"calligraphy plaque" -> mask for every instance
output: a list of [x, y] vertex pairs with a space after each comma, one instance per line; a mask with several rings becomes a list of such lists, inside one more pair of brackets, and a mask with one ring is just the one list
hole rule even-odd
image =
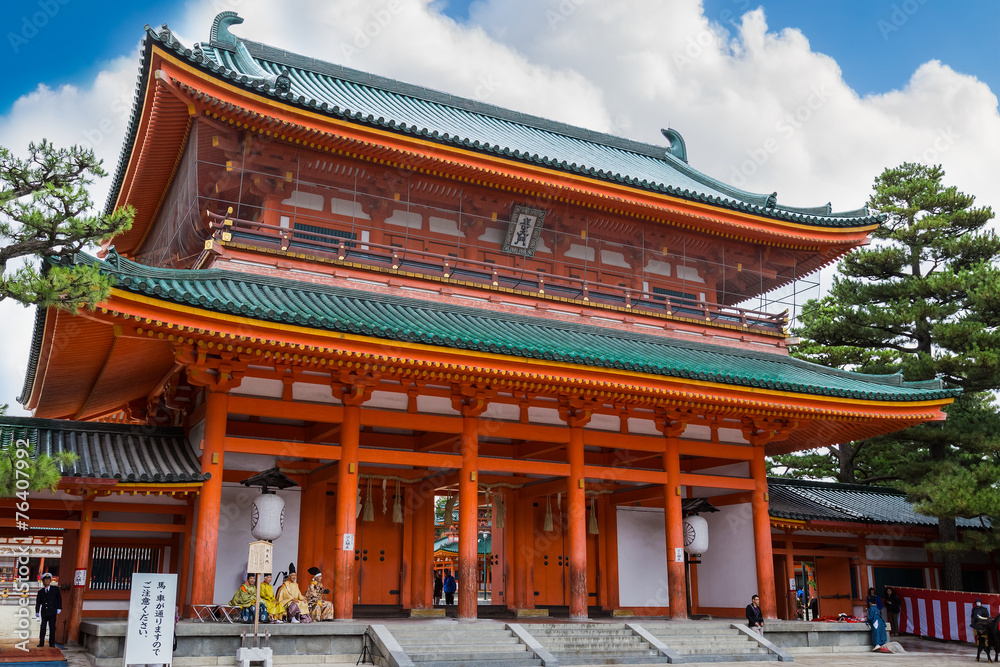
[[273, 552], [273, 543], [261, 540], [250, 543], [247, 570], [248, 573], [261, 574], [271, 574], [273, 570], [272, 560]]
[[503, 252], [532, 258], [535, 252], [546, 214], [545, 210], [532, 208], [522, 205], [515, 205], [512, 209], [511, 218], [503, 247]]
[[124, 656], [124, 665], [172, 665], [172, 651], [176, 606], [177, 574], [133, 573]]

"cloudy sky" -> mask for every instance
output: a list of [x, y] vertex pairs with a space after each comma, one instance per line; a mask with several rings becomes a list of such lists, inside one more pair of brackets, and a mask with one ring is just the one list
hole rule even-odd
[[[47, 138], [59, 145], [91, 145], [111, 172], [118, 159], [135, 86], [143, 24], [167, 24], [184, 44], [207, 40], [212, 19], [220, 10], [236, 10], [246, 21], [234, 33], [291, 51], [510, 108], [640, 140], [663, 143], [659, 128], [672, 127], [684, 134], [691, 166], [730, 183], [757, 192], [778, 192], [779, 203], [811, 206], [832, 202], [835, 211], [864, 205], [875, 175], [906, 160], [943, 164], [949, 181], [1000, 212], [1000, 114], [1000, 3], [996, 0], [759, 0], [497, 0], [432, 2], [428, 0], [225, 0], [157, 1], [7, 0], [4, 4], [2, 54], [4, 84], [0, 89], [0, 144], [21, 152], [29, 141]], [[32, 311], [0, 302], [0, 403], [10, 403], [12, 414], [23, 414], [15, 400], [20, 391], [29, 347]], [[104, 205], [108, 183], [95, 186], [95, 200]]]

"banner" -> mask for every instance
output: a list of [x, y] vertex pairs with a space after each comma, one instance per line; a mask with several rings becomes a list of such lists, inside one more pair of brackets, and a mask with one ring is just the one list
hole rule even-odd
[[175, 619], [177, 574], [133, 573], [132, 580], [124, 661], [124, 665], [170, 665], [172, 661], [172, 649]]
[[901, 606], [899, 623], [903, 631], [912, 634], [940, 639], [974, 643], [973, 631], [970, 626], [971, 611], [976, 599], [980, 599], [992, 617], [1000, 613], [1000, 595], [908, 588], [894, 588], [901, 601]]

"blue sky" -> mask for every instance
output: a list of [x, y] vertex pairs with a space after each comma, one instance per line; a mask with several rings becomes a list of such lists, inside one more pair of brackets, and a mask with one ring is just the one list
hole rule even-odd
[[[832, 56], [842, 68], [845, 80], [859, 94], [881, 93], [904, 86], [915, 69], [927, 60], [938, 59], [958, 72], [974, 75], [1000, 94], [1000, 1], [996, 0], [812, 0], [704, 0], [705, 14], [727, 28], [745, 12], [762, 5], [773, 32], [788, 27], [799, 28], [809, 40], [813, 50]], [[144, 24], [178, 23], [184, 11], [185, 2], [165, 0], [137, 3], [133, 0], [82, 1], [78, 0], [5, 0], [3, 44], [5, 83], [0, 90], [0, 114], [6, 111], [14, 101], [42, 83], [52, 86], [79, 83], [89, 79], [110, 59], [127, 54], [141, 37]], [[444, 13], [461, 22], [468, 21], [470, 0], [447, 0], [436, 3]]]

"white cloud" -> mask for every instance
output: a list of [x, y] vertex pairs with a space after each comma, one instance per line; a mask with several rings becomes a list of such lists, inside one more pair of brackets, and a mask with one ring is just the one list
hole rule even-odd
[[[770, 32], [760, 9], [738, 17], [706, 17], [698, 0], [593, 2], [582, 0], [486, 0], [473, 5], [468, 23], [458, 23], [440, 14], [431, 0], [390, 0], [381, 4], [360, 0], [285, 2], [280, 9], [263, 0], [208, 0], [191, 4], [182, 18], [164, 17], [184, 44], [205, 40], [216, 12], [235, 8], [246, 20], [234, 33], [298, 53], [557, 120], [662, 144], [659, 128], [670, 125], [685, 135], [691, 164], [714, 177], [759, 192], [779, 191], [779, 203], [814, 206], [831, 201], [838, 211], [864, 205], [874, 178], [885, 167], [916, 159], [943, 163], [948, 181], [1000, 211], [1000, 200], [993, 181], [1000, 170], [1000, 122], [996, 95], [983, 83], [933, 60], [917, 69], [904, 89], [860, 98], [844, 80], [834, 59], [812, 51], [807, 39], [797, 29]], [[111, 62], [95, 80], [54, 90], [42, 87], [18, 101], [9, 114], [0, 118], [0, 144], [21, 148], [31, 138], [49, 137], [58, 143], [90, 142], [112, 172], [116, 163], [134, 87], [138, 56], [133, 54]], [[0, 400], [12, 402], [21, 388], [31, 317], [10, 304], [1, 304], [0, 315], [6, 321]], [[95, 199], [103, 205], [106, 182]]]

